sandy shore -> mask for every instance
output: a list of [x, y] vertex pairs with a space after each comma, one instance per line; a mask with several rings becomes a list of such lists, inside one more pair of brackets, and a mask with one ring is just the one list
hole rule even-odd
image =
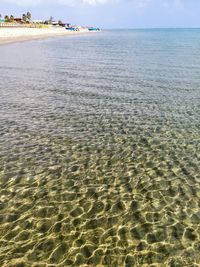
[[88, 33], [88, 31], [87, 30], [77, 31], [79, 32], [72, 31], [68, 31], [64, 28], [41, 28], [43, 29], [35, 28], [0, 28], [0, 44], [4, 44], [16, 42], [25, 41], [44, 38], [60, 36], [65, 35], [75, 35], [84, 33]]

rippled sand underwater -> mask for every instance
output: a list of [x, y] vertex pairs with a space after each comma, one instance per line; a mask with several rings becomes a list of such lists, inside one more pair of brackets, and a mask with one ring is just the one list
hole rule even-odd
[[[50, 40], [11, 45], [1, 48], [2, 54], [0, 85], [0, 229], [0, 266], [42, 266], [156, 266], [185, 267], [200, 266], [200, 138], [199, 69], [200, 57], [195, 55], [199, 40], [196, 36], [192, 44], [187, 40], [185, 46], [180, 48], [183, 38], [193, 36], [191, 32], [168, 32], [170, 42], [167, 48], [162, 46], [165, 38], [162, 32], [133, 32], [124, 33], [118, 32], [103, 33], [93, 36], [72, 37]], [[121, 35], [123, 44], [133, 52], [124, 54], [118, 40]], [[17, 61], [22, 57], [15, 50], [23, 45], [23, 65]], [[165, 52], [170, 54], [165, 62], [159, 60]], [[158, 55], [151, 55], [156, 45], [158, 50]], [[150, 63], [141, 69], [140, 67], [145, 61]], [[43, 52], [43, 61], [39, 60]], [[113, 53], [113, 46], [117, 53]]]

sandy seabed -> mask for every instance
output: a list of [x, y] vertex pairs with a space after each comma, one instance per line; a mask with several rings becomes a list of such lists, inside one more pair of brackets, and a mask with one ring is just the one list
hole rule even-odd
[[59, 36], [66, 35], [71, 35], [78, 34], [86, 33], [90, 32], [88, 30], [74, 31], [68, 31], [64, 28], [41, 28], [43, 29], [35, 28], [0, 28], [0, 44], [13, 43], [13, 42], [24, 41], [43, 38]]

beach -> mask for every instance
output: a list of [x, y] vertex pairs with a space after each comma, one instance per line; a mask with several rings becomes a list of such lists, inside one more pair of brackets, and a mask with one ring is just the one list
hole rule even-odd
[[7, 27], [3, 28], [0, 28], [0, 44], [4, 44], [9, 43], [32, 40], [50, 37], [56, 37], [56, 36], [80, 34], [90, 32], [86, 29], [82, 29], [81, 31], [68, 31], [64, 28], [59, 27], [55, 28], [51, 27], [47, 28], [22, 28], [18, 27], [14, 28], [15, 27], [5, 28]]

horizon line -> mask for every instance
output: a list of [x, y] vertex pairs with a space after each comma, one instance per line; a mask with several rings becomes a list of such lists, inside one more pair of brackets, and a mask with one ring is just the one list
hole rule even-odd
[[152, 30], [156, 29], [154, 30], [172, 29], [176, 30], [177, 29], [200, 29], [200, 26], [196, 27], [139, 27], [133, 28], [135, 27], [131, 28], [133, 27], [129, 28], [130, 27], [126, 28], [125, 27], [119, 28], [120, 27], [114, 28], [105, 28], [103, 27], [100, 29], [105, 30]]

